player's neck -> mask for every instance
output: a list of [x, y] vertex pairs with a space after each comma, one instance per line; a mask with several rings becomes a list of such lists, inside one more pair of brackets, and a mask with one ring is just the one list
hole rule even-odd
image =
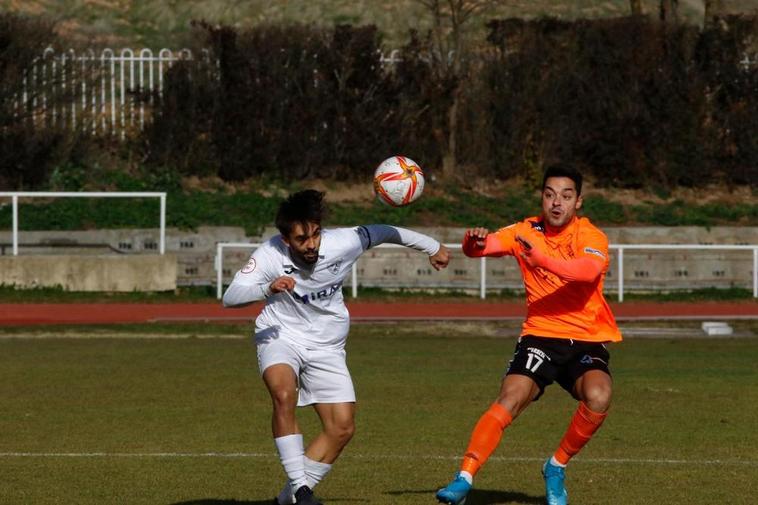
[[545, 229], [546, 235], [555, 236], [560, 235], [567, 229], [576, 221], [577, 217], [575, 214], [569, 221], [560, 227], [556, 227], [552, 226], [545, 220]]

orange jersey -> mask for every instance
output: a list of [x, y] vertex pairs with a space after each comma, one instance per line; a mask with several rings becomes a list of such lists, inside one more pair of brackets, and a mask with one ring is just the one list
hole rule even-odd
[[[464, 241], [464, 253], [469, 256], [515, 256], [522, 273], [527, 299], [528, 311], [520, 334], [595, 342], [620, 341], [622, 338], [612, 313], [603, 295], [603, 282], [609, 265], [607, 236], [585, 218], [575, 217], [560, 233], [549, 233], [540, 217], [532, 217], [487, 235], [485, 249], [477, 249], [472, 243]], [[573, 266], [586, 265], [589, 258], [601, 264], [588, 263], [599, 273], [589, 281], [579, 281], [564, 271], [569, 269], [551, 271], [544, 267], [531, 267], [520, 255], [524, 250], [516, 239], [517, 234], [528, 241], [552, 264], [572, 265], [571, 259], [583, 261]]]

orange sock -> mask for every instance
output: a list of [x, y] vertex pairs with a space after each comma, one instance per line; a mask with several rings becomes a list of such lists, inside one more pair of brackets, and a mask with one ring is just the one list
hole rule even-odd
[[584, 402], [580, 402], [578, 407], [563, 438], [560, 443], [559, 447], [554, 454], [554, 458], [563, 465], [566, 465], [571, 458], [578, 453], [589, 440], [601, 425], [607, 416], [607, 413], [597, 413], [590, 410]]
[[499, 444], [504, 430], [512, 422], [512, 416], [507, 410], [499, 404], [495, 403], [481, 416], [474, 429], [461, 466], [461, 471], [465, 471], [474, 476]]

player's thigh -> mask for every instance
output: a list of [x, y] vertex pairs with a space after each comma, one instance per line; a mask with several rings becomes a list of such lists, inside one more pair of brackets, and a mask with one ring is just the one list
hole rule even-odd
[[610, 355], [606, 347], [599, 343], [576, 343], [570, 359], [566, 364], [558, 380], [562, 387], [570, 393], [578, 400], [597, 405], [609, 404], [612, 391], [612, 381], [610, 367]]
[[302, 365], [302, 357], [297, 349], [286, 341], [279, 339], [273, 339], [262, 342], [258, 342], [256, 347], [260, 372], [264, 382], [274, 400], [280, 403], [290, 403], [290, 399], [296, 403], [298, 384], [298, 374]]
[[[560, 346], [562, 342], [557, 342], [553, 339], [529, 336], [522, 336], [517, 343], [514, 354], [506, 372], [506, 379], [511, 376], [524, 377], [528, 378], [538, 387], [537, 394], [528, 396], [529, 401], [535, 401], [541, 396], [545, 388], [554, 382], [559, 370], [555, 361], [560, 361], [560, 353], [556, 351], [556, 346]], [[523, 386], [517, 390], [527, 394], [524, 390], [530, 383], [525, 381], [518, 381]]]
[[295, 377], [299, 375], [304, 362], [303, 350], [286, 340], [279, 338], [274, 339], [256, 340], [256, 350], [259, 367], [259, 371], [263, 377], [266, 370], [275, 365], [288, 365], [292, 370]]
[[265, 369], [262, 376], [264, 382], [272, 397], [282, 400], [285, 395], [291, 396], [294, 400], [297, 390], [297, 379], [293, 370], [289, 364], [274, 364]]
[[298, 405], [302, 406], [315, 404], [354, 403], [356, 398], [352, 379], [346, 363], [346, 354], [344, 350], [308, 350], [306, 361], [300, 373], [300, 397]]

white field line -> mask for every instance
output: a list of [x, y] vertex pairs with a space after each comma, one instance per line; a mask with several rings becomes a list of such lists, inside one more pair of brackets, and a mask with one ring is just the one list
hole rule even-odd
[[[226, 453], [216, 452], [194, 453], [171, 452], [137, 453], [84, 452], [80, 453], [62, 452], [1, 452], [0, 458], [141, 458], [236, 458], [269, 459], [276, 460], [278, 456], [273, 453]], [[607, 464], [678, 465], [709, 466], [758, 466], [758, 460], [738, 459], [689, 460], [683, 459], [649, 458], [579, 458], [575, 459], [574, 463]], [[377, 454], [372, 455], [358, 454], [345, 454], [339, 459], [392, 460], [448, 460], [455, 461], [459, 460], [461, 456], [429, 455]], [[544, 462], [545, 457], [514, 457], [492, 456], [489, 461], [514, 462]]]

